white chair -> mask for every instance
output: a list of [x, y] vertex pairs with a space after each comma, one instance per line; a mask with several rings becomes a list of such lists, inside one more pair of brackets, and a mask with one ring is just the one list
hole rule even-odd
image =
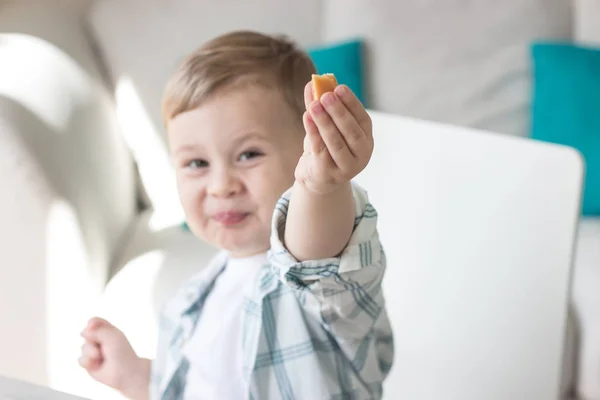
[[572, 260], [579, 213], [583, 165], [578, 153], [570, 149], [491, 133], [374, 113], [375, 150], [372, 161], [357, 180], [369, 190], [371, 201], [379, 212], [379, 230], [389, 261], [384, 287], [396, 341], [395, 364], [385, 386], [385, 399], [437, 400], [442, 399], [479, 400], [505, 400], [558, 399], [564, 396], [561, 379], [566, 337]]
[[[356, 180], [368, 190], [372, 202], [379, 213], [379, 231], [389, 259], [384, 286], [396, 342], [395, 364], [385, 386], [385, 399], [437, 400], [442, 399], [481, 400], [559, 399], [565, 345], [572, 255], [578, 218], [582, 173], [582, 164], [578, 154], [568, 149], [516, 138], [403, 118], [381, 113], [372, 113], [375, 133], [375, 150], [369, 166]], [[163, 299], [195, 271], [191, 263], [163, 262], [177, 252], [174, 244], [167, 246], [148, 246], [112, 279], [105, 296], [105, 315], [123, 328], [143, 355], [152, 357], [155, 332], [155, 316], [145, 316], [142, 325], [136, 309], [154, 309], [157, 296]], [[198, 263], [214, 254], [214, 250], [198, 242], [194, 259]], [[137, 298], [134, 307], [124, 309], [123, 298]], [[170, 235], [184, 235], [177, 240], [196, 240], [174, 229]], [[150, 279], [145, 265], [153, 265]]]

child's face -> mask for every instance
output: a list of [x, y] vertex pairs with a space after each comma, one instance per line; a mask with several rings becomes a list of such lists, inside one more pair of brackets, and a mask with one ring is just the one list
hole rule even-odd
[[235, 257], [247, 256], [266, 251], [269, 247], [270, 226], [274, 208], [280, 196], [293, 184], [295, 167], [302, 153], [303, 128], [279, 92], [253, 85], [249, 85], [241, 88], [224, 90], [211, 98], [198, 108], [178, 115], [168, 123], [168, 140], [175, 167], [180, 200], [190, 228], [197, 236], [219, 248], [227, 250]]

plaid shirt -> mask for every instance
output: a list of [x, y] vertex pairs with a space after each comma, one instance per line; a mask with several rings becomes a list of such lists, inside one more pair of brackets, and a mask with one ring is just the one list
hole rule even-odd
[[[353, 184], [356, 209], [355, 227], [350, 242], [340, 257], [322, 260], [299, 262], [284, 248], [281, 239], [286, 220], [290, 191], [286, 192], [277, 204], [273, 219], [269, 264], [262, 267], [252, 291], [245, 294], [241, 351], [243, 351], [245, 382], [235, 382], [248, 388], [248, 399], [308, 399], [380, 399], [382, 395], [382, 383], [391, 368], [393, 357], [393, 335], [385, 307], [381, 284], [386, 265], [385, 253], [379, 241], [376, 227], [377, 213], [368, 200], [366, 191]], [[152, 367], [151, 400], [178, 400], [183, 398], [189, 363], [182, 355], [182, 347], [193, 333], [204, 303], [215, 281], [227, 263], [226, 255], [221, 252], [202, 273], [190, 281], [166, 306], [160, 320], [158, 353]]]

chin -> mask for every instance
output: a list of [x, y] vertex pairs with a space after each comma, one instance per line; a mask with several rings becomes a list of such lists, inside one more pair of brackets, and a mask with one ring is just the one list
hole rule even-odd
[[267, 252], [269, 248], [269, 244], [259, 243], [241, 243], [223, 243], [221, 247], [228, 252], [237, 256], [238, 257], [242, 257], [255, 255], [261, 253]]

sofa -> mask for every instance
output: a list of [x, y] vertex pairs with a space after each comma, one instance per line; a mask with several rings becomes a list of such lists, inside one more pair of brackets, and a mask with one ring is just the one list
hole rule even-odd
[[[532, 83], [529, 45], [541, 39], [600, 44], [600, 0], [423, 1], [309, 0], [304, 2], [176, 0], [9, 0], [0, 3], [0, 194], [0, 254], [0, 318], [4, 324], [0, 337], [0, 375], [8, 375], [72, 392], [107, 398], [115, 394], [95, 385], [76, 364], [80, 341], [78, 334], [90, 315], [104, 315], [129, 335], [139, 355], [152, 356], [155, 336], [156, 311], [184, 279], [197, 272], [215, 250], [193, 238], [182, 225], [184, 219], [176, 195], [159, 108], [163, 83], [181, 57], [211, 36], [236, 28], [286, 33], [307, 49], [326, 46], [351, 38], [365, 39], [365, 88], [368, 108], [375, 111], [515, 136], [529, 135]], [[563, 374], [565, 394], [581, 400], [600, 400], [600, 289], [600, 218], [581, 218], [575, 258], [572, 304], [573, 312]]]

